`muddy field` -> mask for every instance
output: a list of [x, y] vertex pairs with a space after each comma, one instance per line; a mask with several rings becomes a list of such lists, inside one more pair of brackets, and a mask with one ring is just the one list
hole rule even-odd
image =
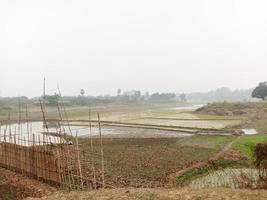
[[[205, 160], [218, 152], [226, 145], [235, 138], [231, 136], [191, 136], [193, 137], [175, 138], [107, 138], [103, 140], [104, 145], [106, 168], [106, 177], [108, 182], [117, 187], [133, 186], [134, 187], [156, 187], [163, 186], [168, 184], [168, 176], [173, 173], [178, 171], [197, 162]], [[81, 139], [80, 142], [81, 146], [85, 151], [90, 149], [90, 139]], [[99, 143], [95, 138], [94, 142], [96, 150], [99, 151]]]
[[[178, 107], [172, 106], [163, 106], [134, 108], [118, 107], [109, 109], [105, 112], [100, 113], [102, 128], [104, 149], [105, 167], [105, 176], [108, 187], [112, 188], [127, 187], [171, 187], [176, 186], [176, 182], [177, 174], [198, 165], [202, 163], [209, 164], [208, 160], [219, 155], [223, 157], [226, 152], [231, 149], [229, 159], [246, 157], [252, 164], [252, 158], [250, 150], [256, 143], [264, 141], [267, 139], [265, 135], [261, 134], [253, 136], [243, 136], [240, 138], [232, 135], [229, 128], [234, 127], [242, 128], [243, 127], [254, 128], [246, 125], [247, 118], [242, 115], [216, 115], [213, 113], [199, 112], [194, 112], [195, 106]], [[90, 152], [90, 136], [93, 136], [94, 150], [96, 154], [100, 152], [100, 144], [98, 136], [99, 133], [96, 121], [92, 122], [92, 132], [89, 131], [88, 114], [87, 108], [68, 108], [69, 113], [68, 117], [70, 126], [65, 122], [65, 130], [71, 129], [74, 134], [78, 133], [80, 148], [86, 152]], [[50, 128], [52, 132], [58, 128], [53, 121], [57, 119], [55, 110], [48, 108], [49, 123], [52, 122]], [[34, 121], [30, 123], [31, 131], [41, 133], [43, 129], [42, 123]], [[2, 127], [1, 131], [9, 130], [6, 122]], [[96, 114], [95, 109], [92, 114], [92, 119], [96, 120]], [[17, 131], [16, 125], [12, 125], [11, 130]], [[86, 167], [84, 173], [92, 173]], [[25, 132], [27, 124], [24, 124], [22, 128]], [[16, 191], [15, 189], [8, 190], [4, 190], [8, 192]], [[9, 186], [3, 185], [2, 188], [6, 188]], [[99, 166], [99, 162], [95, 164]]]

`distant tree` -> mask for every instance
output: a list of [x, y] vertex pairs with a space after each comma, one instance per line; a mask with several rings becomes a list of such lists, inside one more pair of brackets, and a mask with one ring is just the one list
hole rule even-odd
[[80, 92], [81, 96], [84, 96], [85, 92], [84, 88], [83, 90], [82, 88]]
[[117, 90], [117, 96], [120, 96], [122, 91], [121, 90], [119, 87]]
[[181, 101], [186, 102], [187, 100], [186, 95], [183, 93], [179, 95]]
[[154, 93], [150, 96], [150, 100], [153, 101], [171, 101], [175, 99], [176, 95], [173, 93]]
[[45, 104], [51, 106], [57, 106], [59, 97], [59, 95], [55, 93], [54, 95], [46, 95], [45, 98]]
[[260, 84], [253, 90], [252, 95], [253, 98], [259, 98], [264, 100], [267, 96], [267, 82], [260, 82], [262, 83], [258, 83]]
[[149, 100], [150, 95], [149, 92], [146, 92], [144, 96], [144, 100]]
[[141, 91], [135, 91], [135, 94], [134, 95], [136, 99], [139, 99], [141, 96]]

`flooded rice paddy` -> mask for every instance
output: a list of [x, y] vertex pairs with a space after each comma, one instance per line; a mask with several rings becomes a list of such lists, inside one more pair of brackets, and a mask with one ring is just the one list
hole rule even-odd
[[[40, 143], [42, 144], [47, 143], [51, 143], [55, 144], [65, 142], [67, 142], [52, 134], [59, 133], [59, 132], [74, 136], [83, 137], [99, 137], [99, 126], [92, 126], [90, 131], [89, 125], [71, 125], [69, 126], [66, 124], [60, 127], [54, 126], [49, 126], [48, 131], [50, 133], [49, 136], [47, 134], [43, 134], [44, 130], [43, 122], [31, 122], [28, 123], [5, 125], [2, 126], [0, 132], [0, 141], [4, 141], [18, 144], [27, 146], [32, 145], [34, 140], [36, 144]], [[138, 128], [101, 126], [101, 130], [103, 137], [120, 138], [128, 137], [135, 138], [135, 137], [142, 138], [159, 138], [180, 137], [191, 136], [192, 134], [180, 132], [158, 130], [150, 129]], [[33, 137], [34, 134], [35, 140]]]
[[[219, 130], [229, 126], [240, 124], [240, 120], [226, 119], [217, 119], [216, 116], [209, 116], [215, 118], [211, 120], [203, 119], [191, 112], [204, 105], [195, 105], [191, 106], [170, 108], [162, 110], [146, 111], [135, 113], [116, 113], [103, 119], [107, 121], [113, 121], [107, 119], [120, 119], [116, 121], [122, 124], [117, 124], [117, 125], [105, 123], [101, 126], [103, 137], [119, 138], [158, 138], [181, 137], [190, 136], [198, 132], [198, 129], [214, 129]], [[69, 135], [83, 137], [95, 137], [99, 136], [99, 129], [96, 123], [92, 126], [90, 131], [88, 122], [70, 122], [70, 124], [65, 123], [62, 127], [58, 127], [56, 122], [49, 123], [48, 133], [51, 133], [49, 137], [44, 134], [44, 129], [43, 122], [31, 122], [27, 123], [7, 125], [2, 125], [0, 132], [0, 141], [6, 141], [16, 143], [20, 142], [25, 144], [25, 139], [30, 140], [28, 133], [35, 135], [36, 139], [42, 143], [49, 141], [51, 143], [61, 143], [60, 138], [54, 133], [65, 133]], [[23, 145], [31, 145], [31, 140], [29, 143]], [[248, 130], [249, 135], [253, 133]], [[206, 134], [204, 132], [200, 134]]]
[[247, 185], [244, 184], [252, 184], [252, 186], [256, 187], [257, 180], [259, 179], [259, 171], [256, 169], [235, 169], [227, 168], [229, 169], [225, 169], [212, 172], [205, 176], [197, 179], [191, 182], [190, 187], [194, 189], [198, 189], [214, 187], [215, 188], [221, 187], [234, 188], [243, 188]]

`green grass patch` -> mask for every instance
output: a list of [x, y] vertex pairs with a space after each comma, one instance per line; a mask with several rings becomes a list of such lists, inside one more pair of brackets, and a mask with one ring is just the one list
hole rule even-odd
[[243, 155], [247, 157], [251, 160], [253, 160], [254, 156], [254, 152], [255, 148], [258, 143], [262, 143], [267, 142], [267, 134], [257, 134], [259, 135], [243, 136], [238, 140], [234, 143], [232, 147], [237, 150]]
[[196, 135], [189, 138], [182, 138], [176, 142], [182, 146], [188, 146], [192, 147], [195, 146], [207, 148], [213, 148], [218, 150], [222, 148], [227, 144], [234, 140], [236, 138], [233, 136], [215, 135]]

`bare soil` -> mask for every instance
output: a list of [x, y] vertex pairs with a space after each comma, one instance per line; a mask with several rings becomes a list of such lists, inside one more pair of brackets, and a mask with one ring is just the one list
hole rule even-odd
[[[79, 199], [86, 200], [242, 200], [260, 200], [267, 199], [267, 191], [263, 190], [250, 190], [228, 189], [208, 189], [194, 190], [186, 188], [184, 189], [165, 189], [161, 188], [153, 189], [129, 189], [124, 189], [100, 190], [95, 191], [62, 193], [60, 192], [53, 195], [41, 198], [43, 200], [67, 200], [75, 200]], [[29, 198], [26, 200], [33, 200], [37, 198]]]
[[36, 180], [31, 179], [24, 176], [8, 170], [6, 169], [0, 168], [0, 199], [22, 199], [28, 197], [41, 197], [47, 195], [51, 195], [55, 190], [56, 189], [46, 184], [40, 182]]
[[[117, 187], [144, 187], [148, 188], [159, 187], [165, 187], [167, 183], [169, 186], [169, 175], [181, 170], [186, 167], [193, 166], [197, 163], [205, 162], [215, 155], [227, 144], [232, 141], [233, 137], [231, 136], [191, 136], [193, 137], [177, 138], [120, 138], [122, 139], [114, 138], [106, 138], [103, 140], [105, 157], [106, 171], [106, 182]], [[88, 152], [90, 148], [90, 139], [80, 139], [79, 142], [82, 149], [86, 152]], [[190, 143], [191, 140], [196, 140], [202, 143], [202, 141], [210, 142], [217, 145], [212, 145], [203, 147]], [[99, 152], [99, 143], [96, 138], [94, 141], [94, 145], [96, 153]], [[184, 145], [188, 143], [190, 145]]]

